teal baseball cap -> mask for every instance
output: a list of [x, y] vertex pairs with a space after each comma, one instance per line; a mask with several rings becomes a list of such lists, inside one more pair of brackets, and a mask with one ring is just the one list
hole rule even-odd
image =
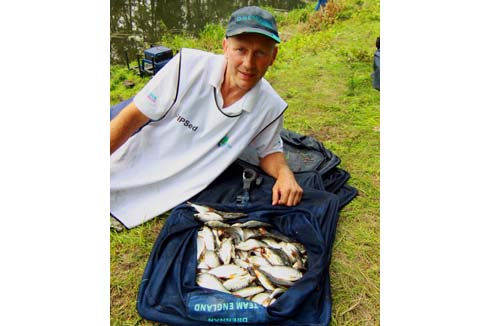
[[273, 39], [276, 43], [280, 43], [280, 39], [278, 34], [276, 22], [273, 16], [267, 11], [256, 6], [250, 6], [241, 8], [232, 13], [231, 17], [227, 26], [226, 33], [226, 37], [234, 36], [245, 33], [258, 33]]

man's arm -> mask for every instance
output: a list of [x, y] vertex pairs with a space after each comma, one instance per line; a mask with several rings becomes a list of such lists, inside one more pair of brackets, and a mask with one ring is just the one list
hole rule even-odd
[[136, 106], [133, 101], [131, 102], [111, 121], [110, 126], [110, 154], [117, 150], [120, 146], [126, 142], [128, 138], [142, 126], [147, 123], [150, 119], [141, 112]]
[[268, 174], [277, 179], [272, 190], [272, 205], [281, 204], [279, 205], [293, 206], [297, 205], [302, 200], [303, 190], [296, 181], [295, 176], [288, 166], [283, 153], [281, 152], [274, 152], [260, 159], [260, 167]]

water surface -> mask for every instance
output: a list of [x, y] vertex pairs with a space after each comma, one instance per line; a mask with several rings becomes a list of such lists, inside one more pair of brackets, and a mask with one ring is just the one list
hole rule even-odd
[[137, 55], [142, 55], [143, 50], [153, 44], [160, 44], [161, 37], [165, 33], [179, 34], [185, 32], [196, 36], [207, 23], [226, 23], [231, 13], [240, 7], [253, 5], [270, 7], [287, 11], [305, 6], [304, 2], [300, 0], [187, 0], [180, 1], [175, 0], [111, 0], [110, 5], [111, 51], [111, 64], [118, 63], [126, 63], [126, 53], [130, 61], [135, 60]]

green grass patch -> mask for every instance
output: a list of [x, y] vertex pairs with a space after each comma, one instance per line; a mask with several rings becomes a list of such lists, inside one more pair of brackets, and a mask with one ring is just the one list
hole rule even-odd
[[[349, 184], [359, 189], [359, 195], [341, 211], [334, 246], [330, 271], [333, 301], [331, 326], [352, 325], [367, 326], [380, 324], [379, 305], [379, 187], [380, 177], [379, 162], [380, 150], [379, 146], [380, 134], [379, 93], [371, 87], [372, 58], [375, 48], [375, 41], [380, 32], [379, 16], [380, 0], [329, 0], [338, 6], [331, 13], [319, 14], [313, 10], [315, 2], [310, 2], [306, 8], [285, 12], [274, 11], [283, 41], [279, 46], [279, 54], [275, 63], [269, 70], [266, 77], [277, 91], [290, 104], [285, 116], [285, 127], [300, 133], [314, 136], [342, 159], [340, 166], [351, 174]], [[135, 308], [138, 287], [145, 265], [153, 244], [165, 221], [165, 217], [160, 217], [135, 229], [121, 233], [111, 232], [111, 325], [157, 325], [140, 318]], [[224, 26], [208, 25], [197, 38], [186, 36], [168, 36], [161, 42], [174, 50], [184, 47], [191, 47], [220, 53]], [[122, 67], [111, 67], [111, 105], [132, 96], [148, 81], [148, 77], [142, 78]], [[135, 83], [130, 89], [124, 84], [129, 78]]]

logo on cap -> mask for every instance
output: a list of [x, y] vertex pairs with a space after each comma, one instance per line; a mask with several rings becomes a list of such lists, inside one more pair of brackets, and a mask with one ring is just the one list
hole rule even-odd
[[244, 33], [258, 33], [273, 39], [275, 42], [280, 43], [280, 39], [278, 34], [277, 27], [274, 17], [268, 12], [256, 6], [250, 6], [248, 7], [244, 7], [237, 10], [232, 14], [227, 26], [226, 35], [227, 37], [234, 36]]
[[270, 22], [263, 18], [259, 16], [255, 15], [251, 15], [247, 16], [240, 16], [236, 17], [236, 22], [239, 22], [243, 20], [255, 20], [260, 24], [268, 28], [273, 29], [274, 29], [273, 25]]

